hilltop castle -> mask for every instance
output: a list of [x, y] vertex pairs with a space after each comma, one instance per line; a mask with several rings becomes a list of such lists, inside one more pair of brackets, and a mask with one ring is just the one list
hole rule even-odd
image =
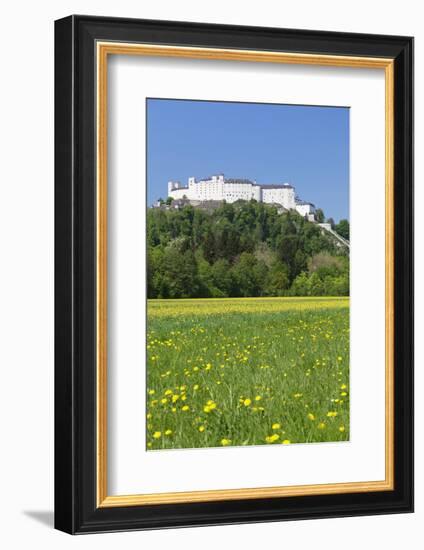
[[226, 179], [223, 174], [219, 174], [201, 180], [197, 180], [193, 177], [188, 178], [188, 186], [182, 186], [180, 182], [172, 181], [168, 181], [168, 196], [175, 200], [186, 199], [191, 202], [196, 203], [201, 203], [209, 201], [225, 201], [231, 203], [241, 200], [248, 201], [252, 199], [269, 204], [273, 204], [286, 210], [295, 210], [310, 221], [315, 221], [315, 206], [311, 203], [299, 200], [296, 196], [294, 187], [287, 183], [269, 185], [259, 184], [248, 179]]

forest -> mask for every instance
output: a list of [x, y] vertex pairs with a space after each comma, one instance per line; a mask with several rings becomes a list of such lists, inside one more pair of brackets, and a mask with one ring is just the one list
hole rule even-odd
[[[187, 205], [180, 209], [160, 207], [147, 209], [147, 283], [149, 298], [205, 298], [287, 296], [349, 296], [349, 257], [347, 248], [338, 246], [333, 236], [291, 210], [280, 214], [275, 206], [254, 201], [246, 202], [240, 201], [232, 204], [224, 203], [216, 209], [197, 208]], [[345, 238], [349, 240], [349, 221], [341, 220], [338, 225], [329, 219], [333, 229]], [[317, 220], [325, 221], [324, 213], [320, 209], [317, 213]]]

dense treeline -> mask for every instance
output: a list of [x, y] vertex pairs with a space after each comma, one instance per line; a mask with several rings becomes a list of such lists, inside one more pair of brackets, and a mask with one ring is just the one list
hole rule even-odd
[[285, 296], [349, 295], [349, 259], [346, 252], [336, 245], [334, 238], [324, 232], [315, 224], [309, 222], [294, 212], [279, 214], [275, 207], [252, 201], [233, 204], [224, 204], [215, 210], [207, 210], [186, 206], [180, 209], [149, 208], [147, 212], [147, 235], [148, 257], [147, 277], [149, 298]]

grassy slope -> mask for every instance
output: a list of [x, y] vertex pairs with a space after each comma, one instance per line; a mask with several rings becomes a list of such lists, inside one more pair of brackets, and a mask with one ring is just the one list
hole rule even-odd
[[349, 298], [273, 298], [268, 299], [180, 300], [150, 300], [148, 308], [148, 372], [147, 377], [148, 397], [147, 442], [150, 449], [212, 447], [223, 445], [249, 445], [349, 440]]

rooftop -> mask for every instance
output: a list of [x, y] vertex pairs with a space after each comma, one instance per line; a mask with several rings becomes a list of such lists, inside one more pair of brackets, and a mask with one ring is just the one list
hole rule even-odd
[[238, 178], [230, 178], [228, 179], [224, 179], [225, 183], [241, 183], [254, 185], [256, 184], [252, 181], [248, 179]]
[[287, 183], [284, 183], [280, 184], [256, 184], [259, 185], [261, 188], [266, 189], [282, 189], [280, 188], [289, 189], [294, 189], [292, 188], [294, 187]]
[[301, 200], [296, 198], [296, 204], [299, 205], [310, 205], [310, 206], [314, 207], [316, 206], [312, 203], [307, 201]]

